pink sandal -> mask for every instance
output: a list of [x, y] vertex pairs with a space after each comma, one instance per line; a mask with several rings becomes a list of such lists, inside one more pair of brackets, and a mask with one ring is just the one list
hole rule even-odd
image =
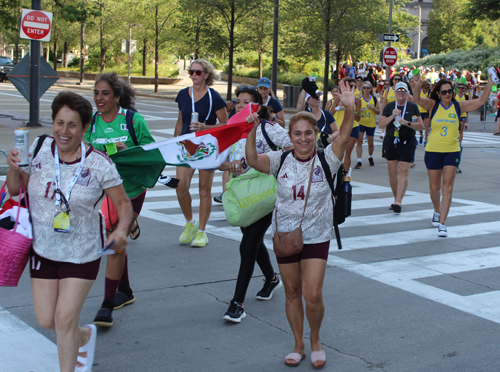
[[302, 360], [306, 357], [306, 354], [301, 354], [294, 352], [292, 352], [285, 357], [285, 363], [287, 366], [294, 367], [298, 366]]
[[320, 350], [322, 351], [312, 351], [311, 356], [311, 361], [313, 368], [318, 369], [323, 367], [326, 363], [326, 356], [324, 350]]

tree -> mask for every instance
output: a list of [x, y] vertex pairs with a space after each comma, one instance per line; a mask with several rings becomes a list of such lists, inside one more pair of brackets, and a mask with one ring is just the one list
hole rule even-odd
[[0, 0], [0, 9], [3, 9], [0, 12], [0, 23], [3, 27], [7, 34], [15, 45], [15, 53], [14, 60], [17, 64], [18, 59], [20, 39], [19, 32], [19, 20], [21, 16], [23, 8], [31, 8], [29, 0]]
[[429, 40], [429, 48], [432, 53], [437, 53], [446, 52], [455, 49], [468, 49], [475, 44], [474, 38], [472, 34], [473, 21], [462, 18], [467, 0], [433, 0], [433, 9], [429, 14], [429, 18], [427, 32]]
[[494, 21], [500, 19], [500, 1], [496, 0], [470, 0], [470, 4], [468, 5], [466, 13], [468, 17], [472, 19], [481, 20], [489, 20]]

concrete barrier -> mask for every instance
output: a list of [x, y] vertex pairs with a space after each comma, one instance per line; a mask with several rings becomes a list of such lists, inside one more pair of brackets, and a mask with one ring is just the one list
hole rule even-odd
[[[131, 84], [155, 84], [155, 77], [131, 76]], [[158, 77], [158, 84], [163, 85], [170, 85], [182, 83], [184, 80], [184, 78], [172, 78]], [[60, 77], [73, 78], [79, 79], [81, 73], [70, 71], [57, 71]], [[89, 80], [94, 80], [98, 74], [90, 73], [84, 73], [84, 79]], [[128, 76], [119, 75], [124, 80], [128, 80]]]
[[[232, 78], [233, 83], [246, 84], [250, 86], [257, 86], [258, 79], [243, 77], [233, 75]], [[224, 73], [220, 73], [221, 77], [222, 80], [227, 81], [228, 81], [228, 75]], [[277, 88], [280, 89], [284, 89], [284, 84], [277, 83]]]

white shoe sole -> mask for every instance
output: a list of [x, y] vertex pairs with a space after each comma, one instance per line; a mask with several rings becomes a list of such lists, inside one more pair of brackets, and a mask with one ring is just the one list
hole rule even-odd
[[441, 223], [437, 222], [431, 221], [433, 227], [439, 227], [439, 224]]
[[243, 314], [238, 318], [233, 318], [227, 315], [224, 316], [223, 319], [230, 322], [236, 323], [240, 323], [242, 319], [244, 319], [246, 317], [246, 313], [244, 311]]
[[441, 232], [438, 232], [438, 237], [446, 237], [448, 236], [447, 232], [443, 231], [439, 231]]
[[269, 297], [262, 297], [257, 295], [256, 298], [257, 300], [261, 300], [266, 301], [271, 299], [273, 295], [274, 291], [282, 287], [283, 285], [281, 279], [279, 283], [275, 288], [274, 288]]
[[196, 248], [201, 248], [205, 247], [209, 242], [207, 237], [206, 243], [203, 245], [194, 244], [194, 241], [191, 245], [191, 247]]

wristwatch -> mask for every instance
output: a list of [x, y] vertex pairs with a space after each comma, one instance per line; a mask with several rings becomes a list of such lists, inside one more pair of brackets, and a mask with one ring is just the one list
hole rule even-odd
[[407, 125], [409, 126], [407, 127], [411, 127], [411, 122], [409, 120]]

